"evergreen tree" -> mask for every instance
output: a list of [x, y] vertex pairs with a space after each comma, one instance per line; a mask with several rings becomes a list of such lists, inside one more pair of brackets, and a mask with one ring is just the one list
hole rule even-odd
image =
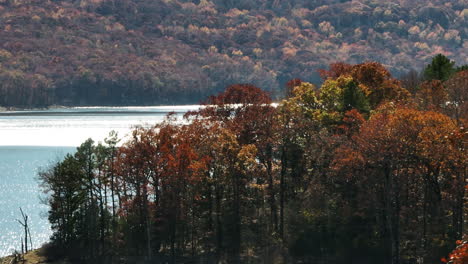
[[350, 110], [354, 108], [358, 110], [363, 113], [369, 113], [370, 109], [369, 101], [368, 100], [363, 92], [359, 87], [357, 82], [353, 81], [352, 81], [348, 83], [344, 89], [343, 93], [343, 97], [344, 105], [345, 110]]
[[442, 54], [437, 54], [432, 60], [431, 64], [427, 65], [427, 66], [424, 70], [424, 76], [426, 80], [435, 80], [446, 81], [455, 71], [454, 65], [455, 63]]
[[459, 72], [468, 70], [468, 64], [466, 64], [461, 66], [460, 66], [456, 68], [456, 72]]
[[53, 230], [52, 243], [65, 249], [70, 248], [75, 244], [79, 236], [78, 232], [81, 219], [80, 213], [86, 202], [86, 191], [82, 188], [83, 182], [83, 176], [79, 168], [80, 166], [77, 160], [72, 155], [67, 155], [62, 162], [57, 163], [54, 167], [40, 173], [39, 178], [42, 182], [42, 186], [45, 193], [50, 194], [47, 201], [50, 208], [48, 217]]

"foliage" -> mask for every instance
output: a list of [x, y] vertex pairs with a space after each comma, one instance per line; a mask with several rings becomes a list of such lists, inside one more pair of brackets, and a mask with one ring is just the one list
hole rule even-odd
[[448, 58], [441, 54], [438, 54], [438, 55], [434, 57], [432, 61], [424, 70], [424, 77], [428, 80], [435, 80], [446, 81], [455, 71], [456, 70], [454, 66], [455, 62], [449, 60]]
[[[199, 110], [185, 114], [186, 122], [178, 123], [171, 114], [162, 123], [147, 127], [138, 126], [120, 147], [116, 134], [111, 134], [104, 144], [86, 141], [70, 155], [39, 175], [50, 206], [49, 217], [54, 233], [52, 243], [76, 261], [109, 260], [110, 264], [118, 258], [123, 262], [199, 263], [416, 263], [436, 263], [444, 255], [455, 263], [464, 263], [465, 242], [460, 242], [454, 252], [449, 253], [466, 232], [467, 163], [466, 146], [467, 134], [459, 105], [465, 102], [457, 91], [466, 81], [466, 71], [461, 71], [444, 82], [435, 80], [424, 82], [413, 98], [380, 64], [370, 62], [356, 65], [338, 64], [323, 72], [327, 78], [320, 88], [298, 79], [288, 82], [288, 96], [275, 107], [268, 93], [251, 84], [229, 85], [225, 91], [210, 97]], [[88, 254], [80, 256], [72, 255], [83, 250]], [[448, 100], [458, 107], [443, 103]]]
[[457, 246], [449, 255], [448, 259], [444, 258], [440, 259], [445, 263], [458, 264], [462, 264], [467, 262], [468, 260], [468, 244], [466, 240], [457, 240], [456, 242]]
[[[439, 52], [452, 59], [468, 57], [465, 25], [467, 17], [464, 1], [434, 1], [428, 6], [426, 1], [376, 1], [372, 0], [354, 1], [314, 1], [298, 0], [290, 1], [164, 0], [86, 0], [78, 1], [2, 0], [0, 4], [0, 40], [0, 106], [42, 107], [54, 104], [69, 105], [135, 105], [196, 103], [234, 83], [250, 83], [267, 89], [276, 100], [284, 83], [293, 78], [301, 78], [317, 85], [321, 82], [316, 69], [324, 68], [338, 58], [346, 63], [357, 64], [370, 60], [384, 63], [395, 76], [405, 74], [412, 68], [420, 68]], [[379, 94], [370, 100], [371, 105], [378, 103]], [[395, 85], [388, 83], [389, 90]]]

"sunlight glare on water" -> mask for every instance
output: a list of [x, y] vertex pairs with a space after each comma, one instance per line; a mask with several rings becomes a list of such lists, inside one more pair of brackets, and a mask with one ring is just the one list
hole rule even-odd
[[15, 219], [22, 219], [19, 207], [28, 215], [28, 221], [30, 228], [33, 247], [37, 247], [48, 240], [51, 233], [49, 225], [46, 217], [44, 217], [47, 212], [47, 206], [41, 203], [39, 198], [40, 194], [36, 177], [37, 173], [40, 168], [45, 168], [54, 161], [63, 157], [65, 153], [73, 152], [75, 148], [67, 147], [37, 147], [15, 146], [0, 146], [0, 256], [10, 254], [13, 249], [21, 250], [21, 245], [20, 240], [24, 234], [22, 226]]
[[185, 112], [198, 109], [197, 105], [190, 106], [136, 107], [83, 107], [36, 111], [0, 112], [0, 256], [9, 255], [14, 249], [21, 250], [20, 240], [23, 235], [23, 229], [15, 219], [21, 219], [20, 206], [29, 216], [34, 249], [48, 241], [51, 234], [50, 226], [47, 220], [47, 206], [40, 202], [40, 190], [36, 179], [39, 168], [44, 168], [62, 158], [65, 154], [74, 152], [75, 148], [87, 139], [92, 138], [97, 142], [103, 140], [111, 130], [116, 130], [121, 138], [128, 134], [135, 125], [149, 126], [163, 121], [168, 112], [175, 112], [177, 119], [181, 121]]
[[121, 137], [125, 136], [134, 125], [151, 125], [162, 122], [168, 112], [175, 112], [178, 118], [182, 119], [182, 114], [188, 111], [197, 109], [200, 106], [194, 105], [190, 106], [139, 107], [87, 107], [60, 109], [56, 110], [34, 111], [0, 112], [0, 146], [77, 146], [90, 137], [97, 141], [102, 141], [108, 134], [112, 130], [117, 131]]

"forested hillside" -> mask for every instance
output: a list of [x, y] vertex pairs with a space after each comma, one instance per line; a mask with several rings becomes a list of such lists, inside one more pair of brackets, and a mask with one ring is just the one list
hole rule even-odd
[[440, 263], [441, 257], [453, 264], [466, 264], [468, 260], [468, 197], [467, 170], [468, 70], [454, 70], [453, 63], [439, 54], [424, 71], [425, 82], [407, 90], [380, 64], [372, 62], [353, 65], [339, 63], [322, 72], [324, 81], [320, 88], [297, 79], [288, 82], [287, 97], [274, 107], [268, 93], [253, 85], [237, 84], [227, 87], [225, 91], [208, 98], [205, 107], [186, 114], [184, 125], [169, 115], [165, 121], [150, 127], [138, 127], [118, 146], [119, 136], [112, 132], [102, 144], [87, 139], [75, 152], [40, 173], [39, 177], [46, 201], [50, 207], [48, 216], [53, 232], [48, 257], [73, 260], [79, 263], [117, 263], [201, 263], [264, 263], [397, 264]]
[[97, 105], [193, 103], [234, 83], [251, 83], [264, 88], [277, 97], [286, 82], [295, 77], [315, 83], [319, 82], [317, 70], [335, 61], [358, 63], [369, 60], [382, 62], [397, 77], [413, 68], [419, 69], [437, 53], [442, 53], [451, 58], [458, 58], [459, 64], [466, 64], [468, 56], [467, 26], [468, 12], [465, 0], [444, 1], [400, 0], [383, 1], [309, 0], [196, 0], [192, 1], [176, 0], [0, 0], [0, 106], [38, 107], [53, 104], [76, 105]]

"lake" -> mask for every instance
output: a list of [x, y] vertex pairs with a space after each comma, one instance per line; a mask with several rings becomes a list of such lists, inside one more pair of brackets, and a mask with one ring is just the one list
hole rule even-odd
[[117, 131], [120, 137], [125, 138], [133, 126], [138, 125], [150, 126], [161, 122], [169, 112], [175, 112], [180, 121], [185, 112], [198, 109], [197, 105], [188, 106], [134, 107], [82, 107], [34, 111], [20, 111], [0, 112], [0, 257], [10, 254], [14, 249], [21, 250], [21, 244], [20, 240], [23, 235], [23, 229], [16, 219], [21, 219], [20, 206], [29, 218], [33, 247], [37, 248], [49, 240], [51, 233], [47, 218], [47, 206], [41, 203], [41, 193], [36, 179], [39, 168], [45, 168], [64, 157], [68, 153], [73, 153], [76, 147], [89, 138], [93, 138], [96, 142], [104, 139], [112, 129]]

